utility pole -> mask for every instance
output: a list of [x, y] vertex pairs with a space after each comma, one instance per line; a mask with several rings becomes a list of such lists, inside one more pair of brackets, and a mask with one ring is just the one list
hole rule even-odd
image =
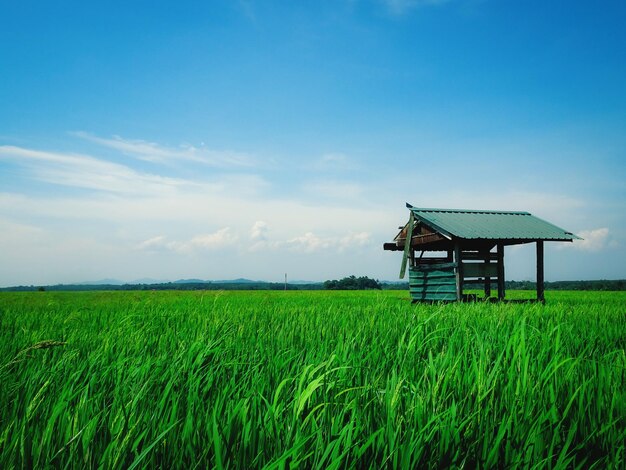
[[285, 273], [285, 278], [284, 289], [286, 292], [287, 288], [287, 273]]

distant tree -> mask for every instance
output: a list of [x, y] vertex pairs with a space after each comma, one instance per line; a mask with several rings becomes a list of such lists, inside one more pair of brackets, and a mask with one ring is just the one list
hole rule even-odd
[[350, 290], [383, 289], [378, 280], [371, 279], [365, 276], [359, 277], [352, 275], [339, 280], [328, 280], [324, 282], [323, 287], [328, 290]]

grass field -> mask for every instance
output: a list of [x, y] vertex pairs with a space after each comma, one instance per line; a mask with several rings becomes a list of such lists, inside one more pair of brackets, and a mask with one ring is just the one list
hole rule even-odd
[[415, 468], [419, 466], [446, 467], [626, 467], [626, 292], [586, 293], [546, 292], [547, 304], [488, 304], [410, 305], [407, 292], [256, 292], [166, 292], [0, 293], [0, 468], [44, 467], [162, 468]]

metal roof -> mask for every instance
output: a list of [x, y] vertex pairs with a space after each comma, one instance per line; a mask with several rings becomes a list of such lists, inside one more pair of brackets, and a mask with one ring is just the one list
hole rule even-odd
[[503, 239], [571, 241], [580, 237], [526, 212], [475, 210], [447, 209], [417, 208], [407, 203], [407, 207], [413, 212], [415, 218], [435, 230], [445, 235], [466, 239]]

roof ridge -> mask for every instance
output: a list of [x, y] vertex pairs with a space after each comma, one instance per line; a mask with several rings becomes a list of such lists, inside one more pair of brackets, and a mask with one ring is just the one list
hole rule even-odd
[[423, 212], [434, 212], [457, 213], [471, 213], [494, 214], [500, 214], [523, 215], [533, 215], [526, 211], [512, 211], [498, 210], [476, 209], [455, 209], [433, 208], [420, 208], [411, 206], [410, 208], [412, 211]]

